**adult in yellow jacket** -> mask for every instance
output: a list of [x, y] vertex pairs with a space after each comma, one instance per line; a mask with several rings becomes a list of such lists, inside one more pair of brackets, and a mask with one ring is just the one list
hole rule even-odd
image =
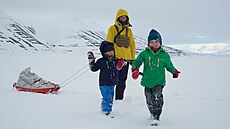
[[131, 29], [130, 18], [126, 10], [122, 9], [119, 9], [116, 15], [115, 22], [115, 24], [110, 26], [109, 30], [108, 31], [107, 38], [106, 40], [114, 44], [115, 52], [115, 56], [118, 58], [123, 58], [127, 63], [119, 72], [119, 78], [118, 83], [116, 86], [115, 99], [118, 100], [122, 100], [124, 97], [124, 91], [126, 87], [126, 82], [128, 73], [129, 65], [135, 59], [135, 55], [136, 47], [133, 34]]

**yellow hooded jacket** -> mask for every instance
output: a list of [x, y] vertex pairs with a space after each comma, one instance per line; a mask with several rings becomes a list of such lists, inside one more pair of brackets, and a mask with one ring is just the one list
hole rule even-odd
[[[115, 54], [117, 58], [122, 58], [126, 60], [134, 60], [135, 58], [135, 53], [136, 47], [133, 34], [131, 28], [129, 28], [127, 29], [128, 31], [128, 36], [130, 39], [130, 46], [126, 48], [127, 47], [120, 47], [116, 45], [118, 44], [114, 43], [114, 39], [117, 33], [116, 27], [113, 25], [111, 25], [108, 31], [107, 38], [106, 40], [109, 42], [113, 43], [114, 45], [115, 50]], [[120, 9], [119, 9], [116, 16], [115, 20], [115, 24], [118, 28], [119, 32], [122, 28], [122, 26], [118, 24], [118, 23], [117, 19], [121, 16], [126, 15], [128, 17], [129, 21], [130, 19], [126, 10]], [[124, 31], [122, 31], [120, 35], [126, 35], [126, 29]]]

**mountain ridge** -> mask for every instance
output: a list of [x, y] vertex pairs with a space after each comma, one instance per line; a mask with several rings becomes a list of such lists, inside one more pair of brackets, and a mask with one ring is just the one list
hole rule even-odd
[[[36, 29], [32, 26], [24, 26], [20, 24], [14, 20], [9, 16], [0, 11], [0, 52], [16, 52], [20, 51], [22, 52], [27, 51], [31, 51], [36, 53], [43, 52], [66, 53], [84, 53], [87, 51], [94, 51], [99, 54], [99, 46], [102, 41], [106, 38], [106, 33], [104, 28], [96, 23], [95, 22], [88, 24], [84, 22], [77, 18], [72, 18], [71, 30], [67, 32], [63, 35], [54, 41], [45, 43], [40, 41], [40, 40], [36, 34]], [[188, 45], [183, 47], [175, 45], [176, 46], [170, 45], [163, 45], [163, 47], [171, 56], [193, 55], [210, 54], [210, 53], [201, 52], [201, 51], [190, 50]], [[147, 47], [146, 39], [135, 35], [134, 36], [136, 44], [136, 52], [137, 54]], [[215, 53], [211, 53], [211, 54], [222, 55], [230, 55], [230, 48], [229, 46], [222, 50], [224, 51], [219, 51]], [[209, 48], [207, 46], [202, 48]]]
[[10, 17], [2, 12], [0, 12], [0, 44], [0, 50], [9, 50], [18, 51], [23, 50], [42, 51], [53, 51], [48, 45], [40, 41], [36, 38], [36, 32], [34, 28], [32, 27], [24, 26], [20, 24], [15, 21]]

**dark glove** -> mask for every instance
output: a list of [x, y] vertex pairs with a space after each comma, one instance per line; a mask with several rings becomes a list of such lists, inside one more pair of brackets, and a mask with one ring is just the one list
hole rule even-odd
[[96, 62], [95, 61], [95, 57], [92, 51], [90, 51], [87, 53], [89, 64]]
[[178, 78], [179, 77], [179, 73], [180, 73], [176, 68], [175, 71], [173, 75], [173, 78]]
[[133, 79], [137, 79], [139, 75], [139, 68], [132, 68], [132, 77]]
[[124, 59], [123, 58], [119, 58], [121, 59], [118, 59], [118, 61], [116, 65], [116, 69], [119, 70], [121, 70], [125, 63]]

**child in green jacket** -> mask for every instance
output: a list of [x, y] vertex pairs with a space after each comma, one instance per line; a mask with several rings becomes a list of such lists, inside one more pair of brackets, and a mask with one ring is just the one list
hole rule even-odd
[[132, 66], [132, 75], [133, 79], [137, 79], [139, 75], [139, 69], [143, 62], [144, 66], [143, 71], [143, 76], [141, 81], [141, 85], [145, 88], [144, 90], [145, 92], [146, 102], [151, 115], [151, 121], [152, 119], [151, 125], [155, 125], [155, 126], [159, 124], [160, 116], [162, 111], [163, 103], [163, 96], [162, 92], [164, 87], [166, 83], [165, 76], [165, 69], [171, 73], [173, 74], [173, 78], [178, 78], [180, 72], [174, 67], [170, 59], [170, 55], [161, 47], [162, 43], [161, 35], [156, 30], [152, 29], [149, 34], [148, 39], [148, 47], [139, 54], [137, 58], [133, 61]]

